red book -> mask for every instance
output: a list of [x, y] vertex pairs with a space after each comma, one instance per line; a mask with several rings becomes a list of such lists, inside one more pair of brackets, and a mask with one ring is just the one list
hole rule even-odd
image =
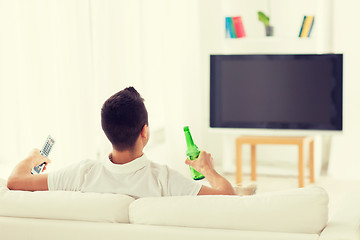
[[237, 37], [238, 38], [245, 37], [246, 35], [242, 20], [241, 16], [235, 16], [237, 17], [232, 17], [233, 22], [235, 29]]

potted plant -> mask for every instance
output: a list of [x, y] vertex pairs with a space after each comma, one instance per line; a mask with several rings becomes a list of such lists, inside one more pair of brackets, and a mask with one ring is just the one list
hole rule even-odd
[[266, 36], [273, 36], [274, 32], [274, 27], [270, 25], [270, 20], [269, 16], [268, 16], [261, 11], [258, 11], [258, 17], [259, 21], [263, 23], [265, 27]]

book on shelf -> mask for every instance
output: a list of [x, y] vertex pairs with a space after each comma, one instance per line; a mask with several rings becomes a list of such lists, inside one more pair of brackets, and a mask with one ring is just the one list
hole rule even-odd
[[300, 30], [299, 35], [299, 37], [301, 37], [301, 33], [302, 33], [305, 21], [306, 20], [306, 16], [304, 16]]
[[226, 38], [231, 38], [231, 32], [230, 23], [230, 19], [231, 18], [227, 17], [225, 19], [226, 35]]
[[304, 18], [300, 29], [299, 36], [301, 38], [306, 38], [310, 37], [314, 24], [315, 17], [313, 16], [304, 16]]
[[225, 19], [226, 33], [226, 37], [229, 38], [239, 38], [244, 37], [246, 36], [244, 27], [241, 16], [236, 16], [234, 17], [226, 17]]
[[246, 35], [244, 27], [241, 16], [235, 16], [237, 17], [232, 17], [232, 19], [235, 29], [237, 38], [245, 37]]

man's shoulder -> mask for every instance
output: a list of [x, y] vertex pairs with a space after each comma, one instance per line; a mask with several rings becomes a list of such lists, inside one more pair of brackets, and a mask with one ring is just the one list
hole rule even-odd
[[103, 165], [103, 161], [101, 160], [85, 159], [81, 161], [80, 160], [80, 164], [79, 162], [80, 167], [86, 168], [87, 169], [95, 167], [99, 167]]
[[84, 159], [80, 161], [80, 163], [85, 164], [94, 164], [99, 163], [102, 161], [100, 160], [88, 159]]
[[168, 166], [166, 165], [151, 161], [149, 161], [150, 170], [153, 172], [157, 172], [160, 173], [165, 171], [166, 173], [168, 170]]
[[172, 167], [165, 164], [162, 164], [155, 162], [150, 161], [150, 165], [152, 173], [156, 173], [161, 176], [167, 179], [172, 176], [177, 177], [186, 177], [182, 174], [177, 170], [173, 168]]
[[67, 169], [68, 170], [74, 169], [74, 171], [79, 171], [77, 172], [83, 173], [87, 172], [91, 169], [100, 165], [101, 165], [101, 161], [97, 160], [89, 159], [83, 159], [85, 160], [81, 160], [68, 166]]

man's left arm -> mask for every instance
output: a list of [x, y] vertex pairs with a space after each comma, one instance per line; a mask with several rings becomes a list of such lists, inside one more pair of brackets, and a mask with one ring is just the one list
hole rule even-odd
[[[49, 159], [41, 155], [39, 149], [34, 149], [28, 157], [19, 163], [18, 163], [9, 177], [7, 183], [7, 187], [11, 190], [39, 191], [44, 191], [48, 190], [48, 174], [31, 174], [32, 167], [39, 165], [44, 162], [49, 163], [50, 161]], [[46, 166], [44, 169], [45, 170]]]

